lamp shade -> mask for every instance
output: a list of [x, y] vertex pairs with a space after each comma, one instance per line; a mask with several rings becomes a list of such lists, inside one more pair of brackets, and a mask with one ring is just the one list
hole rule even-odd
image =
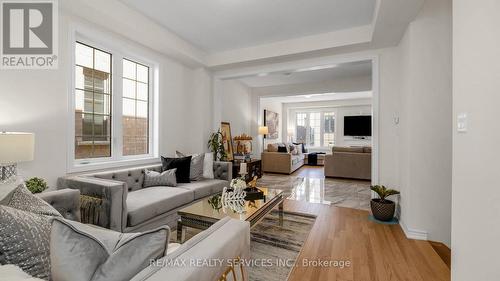
[[258, 134], [261, 135], [265, 135], [269, 133], [268, 127], [266, 126], [260, 126], [258, 130]]
[[0, 132], [0, 164], [5, 164], [21, 162], [28, 161], [32, 161], [34, 158], [34, 133], [4, 132]]

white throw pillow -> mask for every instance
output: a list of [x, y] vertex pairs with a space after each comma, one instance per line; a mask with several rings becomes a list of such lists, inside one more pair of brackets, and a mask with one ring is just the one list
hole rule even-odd
[[214, 160], [214, 156], [213, 152], [209, 152], [211, 153], [205, 153], [204, 161], [203, 166], [203, 177], [209, 179], [214, 179], [213, 164]]

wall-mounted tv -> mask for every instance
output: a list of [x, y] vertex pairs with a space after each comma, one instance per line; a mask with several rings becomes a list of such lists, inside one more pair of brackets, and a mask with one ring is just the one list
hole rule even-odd
[[372, 119], [370, 115], [364, 115], [360, 116], [344, 116], [344, 136], [350, 136], [361, 137], [372, 136]]

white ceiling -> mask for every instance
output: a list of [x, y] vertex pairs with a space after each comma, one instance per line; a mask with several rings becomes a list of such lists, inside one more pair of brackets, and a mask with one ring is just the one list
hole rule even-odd
[[314, 35], [372, 24], [375, 8], [375, 0], [201, 0], [167, 0], [163, 1], [155, 0], [120, 0], [196, 46], [210, 53], [248, 47], [312, 35]]
[[365, 92], [338, 93], [328, 93], [308, 95], [299, 95], [287, 96], [271, 97], [261, 98], [261, 100], [274, 101], [284, 103], [312, 102], [323, 101], [347, 100], [354, 99], [363, 99], [372, 98], [372, 91], [367, 91]]
[[307, 69], [300, 69], [292, 71], [269, 73], [263, 73], [259, 75], [265, 75], [266, 76], [258, 76], [258, 75], [239, 78], [239, 81], [250, 87], [263, 87], [296, 84], [320, 82], [341, 78], [357, 76], [364, 76], [371, 75], [371, 61], [358, 61], [360, 62], [342, 63], [344, 64], [320, 66], [316, 68], [323, 68], [315, 70], [315, 68]]

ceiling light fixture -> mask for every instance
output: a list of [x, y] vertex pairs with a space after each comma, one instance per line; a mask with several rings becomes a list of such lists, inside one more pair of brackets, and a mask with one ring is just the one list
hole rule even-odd
[[260, 73], [256, 75], [259, 77], [264, 77], [269, 75], [269, 73]]
[[300, 72], [311, 71], [318, 70], [329, 69], [337, 67], [338, 65], [334, 64], [336, 65], [328, 65], [316, 66], [305, 68], [301, 68], [294, 71], [296, 72]]

